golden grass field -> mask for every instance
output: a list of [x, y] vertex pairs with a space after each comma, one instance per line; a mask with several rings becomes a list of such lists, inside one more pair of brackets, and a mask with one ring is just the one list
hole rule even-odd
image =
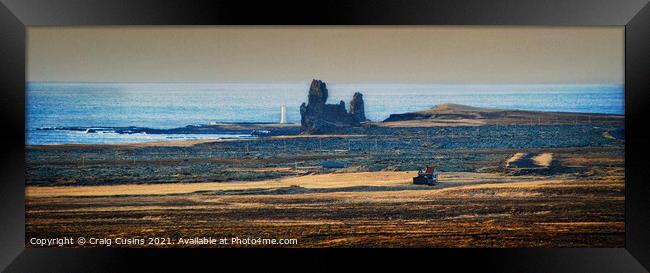
[[624, 246], [624, 179], [622, 169], [610, 169], [604, 174], [593, 178], [568, 175], [547, 176], [509, 176], [498, 173], [445, 172], [440, 175], [441, 183], [435, 187], [412, 185], [411, 178], [416, 172], [336, 173], [304, 176], [256, 182], [201, 183], [97, 186], [27, 187], [27, 234], [52, 235], [122, 237], [192, 237], [197, 236], [230, 237], [295, 238], [299, 241], [294, 247], [569, 247]]

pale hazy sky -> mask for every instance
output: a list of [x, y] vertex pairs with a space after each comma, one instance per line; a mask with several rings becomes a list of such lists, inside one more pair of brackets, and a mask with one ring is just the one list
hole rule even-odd
[[404, 82], [429, 83], [622, 83], [624, 79], [624, 27], [611, 27], [428, 27], [403, 27], [27, 27], [27, 78], [31, 81], [173, 82], [228, 82], [309, 81], [316, 78], [329, 82]]

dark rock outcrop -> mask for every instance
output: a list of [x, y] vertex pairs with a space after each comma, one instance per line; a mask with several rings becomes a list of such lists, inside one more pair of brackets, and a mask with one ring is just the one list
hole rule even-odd
[[345, 109], [345, 104], [342, 100], [337, 104], [326, 104], [328, 96], [328, 91], [325, 83], [319, 80], [314, 79], [311, 84], [308, 95], [308, 104], [303, 103], [300, 107], [301, 119], [301, 132], [306, 133], [322, 133], [334, 131], [338, 128], [342, 128], [355, 126], [359, 126], [361, 122], [366, 121], [362, 94], [357, 92], [354, 96], [350, 104], [351, 111], [349, 112]]
[[325, 105], [328, 98], [328, 90], [325, 83], [319, 80], [314, 79], [311, 83], [308, 95], [308, 105], [315, 109]]
[[367, 121], [365, 114], [364, 103], [362, 94], [358, 92], [356, 92], [353, 96], [352, 100], [350, 102], [350, 113], [357, 122], [362, 122]]

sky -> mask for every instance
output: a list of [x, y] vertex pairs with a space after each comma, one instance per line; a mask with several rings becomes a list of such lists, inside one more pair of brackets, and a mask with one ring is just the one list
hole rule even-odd
[[316, 78], [329, 82], [382, 83], [498, 84], [601, 84], [621, 84], [624, 80], [624, 30], [623, 26], [603, 27], [514, 27], [454, 26], [345, 27], [341, 26], [295, 27], [244, 26], [240, 27], [206, 26], [202, 27], [27, 27], [27, 80], [32, 81], [116, 82], [303, 82]]

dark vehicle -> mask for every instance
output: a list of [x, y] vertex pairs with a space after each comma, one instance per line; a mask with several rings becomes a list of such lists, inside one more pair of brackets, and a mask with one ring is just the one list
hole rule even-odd
[[425, 185], [435, 185], [438, 181], [438, 175], [436, 171], [436, 167], [434, 166], [429, 166], [419, 170], [418, 175], [418, 176], [413, 178], [413, 182], [414, 184]]

